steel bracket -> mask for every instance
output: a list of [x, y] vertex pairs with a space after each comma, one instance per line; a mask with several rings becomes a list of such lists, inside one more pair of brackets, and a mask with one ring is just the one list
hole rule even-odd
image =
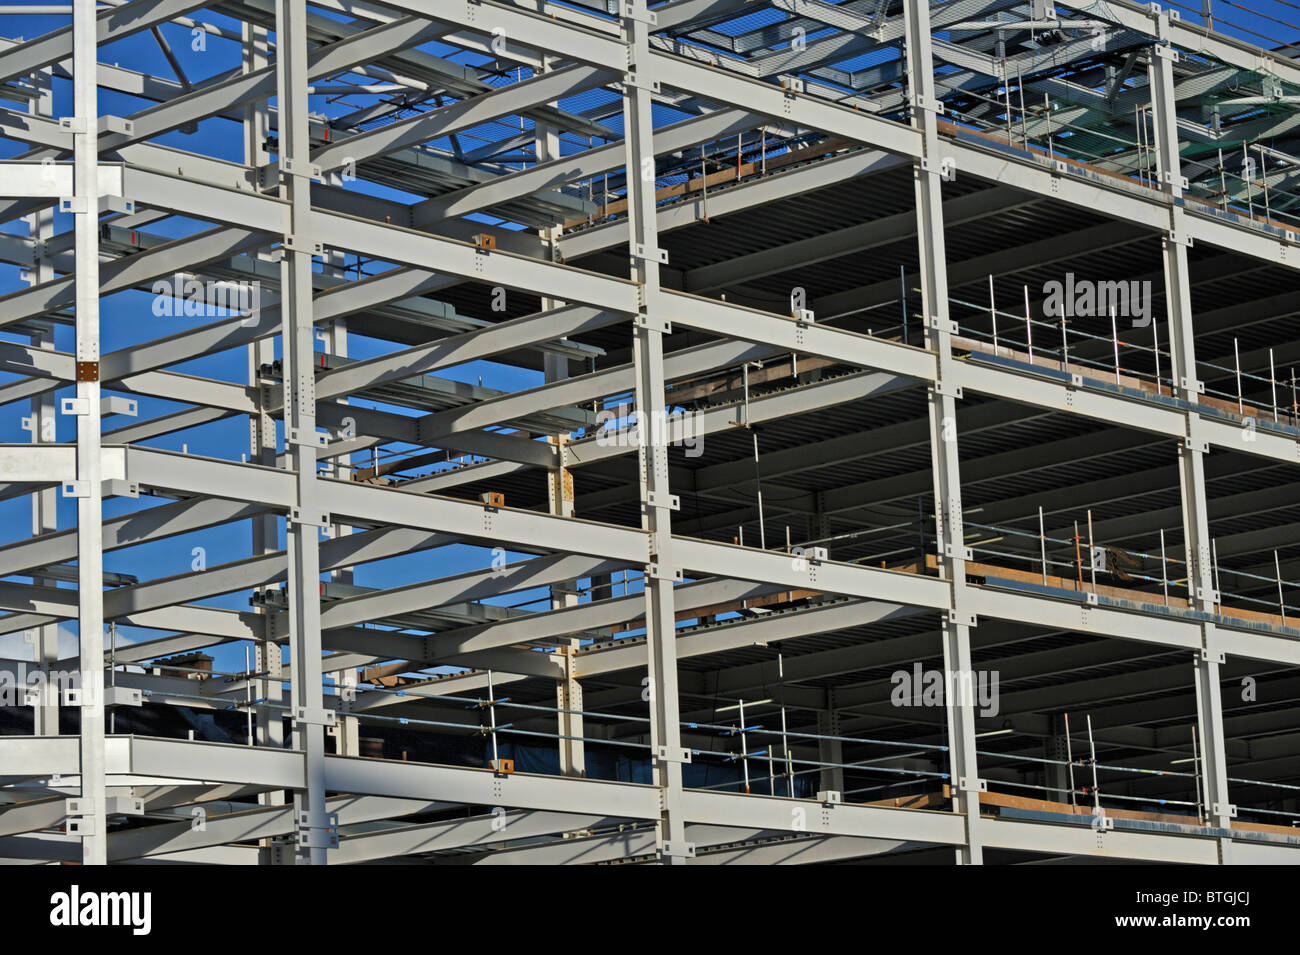
[[964, 776], [959, 778], [958, 783], [958, 787], [961, 792], [970, 793], [984, 793], [988, 791], [988, 782], [979, 778], [973, 779]]
[[1153, 45], [1153, 50], [1156, 56], [1164, 59], [1168, 59], [1173, 63], [1178, 63], [1180, 60], [1180, 55], [1177, 49], [1165, 43], [1158, 43]]
[[659, 94], [662, 90], [659, 82], [655, 80], [649, 80], [643, 79], [641, 75], [635, 72], [629, 71], [623, 75], [622, 83], [625, 88], [633, 88], [642, 89], [654, 94]]
[[949, 319], [945, 320], [937, 316], [932, 316], [929, 320], [929, 327], [936, 330], [945, 331], [952, 335], [957, 335], [959, 331], [958, 323], [954, 320]]
[[653, 27], [657, 27], [657, 15], [643, 7], [639, 7], [632, 3], [625, 2], [622, 6], [622, 18], [646, 23]]
[[123, 215], [134, 215], [137, 209], [135, 200], [130, 199], [120, 196], [100, 196], [98, 200], [98, 209], [100, 213], [114, 212]]
[[338, 823], [338, 813], [329, 813], [325, 815], [326, 827], [315, 826], [309, 825], [310, 814], [304, 811], [296, 814], [295, 831], [297, 845], [302, 848], [316, 848], [337, 849], [339, 844]]
[[139, 483], [120, 479], [108, 479], [101, 482], [101, 497], [117, 497], [139, 499]]
[[973, 549], [963, 546], [956, 546], [950, 543], [945, 543], [944, 548], [944, 555], [951, 559], [960, 559], [966, 561], [973, 561]]
[[651, 249], [640, 243], [634, 243], [631, 247], [631, 253], [630, 258], [634, 263], [638, 260], [652, 260], [657, 259], [660, 264], [668, 264], [668, 254], [667, 250], [660, 248]]
[[60, 202], [59, 211], [64, 213], [75, 214], [84, 214], [89, 212], [89, 204], [86, 196], [73, 196], [69, 197], [61, 197]]
[[921, 95], [914, 95], [911, 104], [913, 108], [935, 112], [938, 115], [945, 115], [945, 106], [943, 102], [936, 98], [931, 98]]
[[66, 498], [86, 498], [90, 497], [90, 482], [80, 480], [62, 481], [62, 496]]
[[1237, 818], [1237, 805], [1220, 803], [1217, 802], [1212, 805], [1212, 815], [1219, 816], [1225, 816], [1231, 818]]
[[816, 798], [825, 808], [830, 808], [842, 802], [842, 795], [841, 791], [827, 790], [816, 792]]
[[1098, 596], [1094, 593], [1086, 593], [1085, 597], [1085, 601], [1088, 606], [1098, 606]]
[[1199, 452], [1204, 454], [1209, 452], [1209, 441], [1201, 436], [1200, 415], [1192, 414], [1187, 417], [1187, 433], [1183, 443], [1185, 449]]
[[61, 402], [60, 410], [62, 414], [76, 416], [88, 415], [92, 412], [89, 399], [81, 398], [64, 398]]
[[955, 399], [963, 399], [963, 392], [960, 385], [953, 385], [945, 382], [941, 379], [937, 379], [930, 383], [930, 388], [934, 394], [951, 397]]
[[637, 327], [666, 334], [670, 334], [672, 330], [671, 322], [657, 316], [651, 316], [645, 313], [638, 313], [633, 321]]
[[957, 165], [954, 157], [945, 157], [940, 160], [937, 165], [927, 157], [920, 157], [919, 166], [922, 172], [938, 174], [943, 181], [951, 182], [956, 180]]
[[100, 404], [101, 415], [119, 414], [132, 417], [138, 417], [138, 404], [136, 400], [113, 395], [101, 397]]
[[1213, 651], [1202, 648], [1199, 653], [1199, 657], [1202, 662], [1213, 662], [1221, 665], [1226, 662], [1226, 654], [1222, 651]]
[[338, 721], [334, 710], [319, 707], [299, 706], [294, 709], [293, 720], [296, 724], [309, 725], [318, 725], [328, 727], [335, 726]]
[[680, 763], [687, 764], [691, 763], [691, 751], [687, 748], [670, 748], [666, 746], [658, 746], [655, 751], [654, 756], [655, 761], [659, 763]]
[[129, 136], [134, 135], [134, 124], [132, 120], [113, 115], [102, 115], [97, 118], [98, 134], [113, 133]]
[[947, 619], [950, 624], [969, 627], [976, 627], [978, 624], [978, 619], [976, 614], [967, 612], [961, 612], [954, 610], [947, 611]]
[[288, 427], [286, 431], [286, 443], [293, 445], [302, 445], [312, 447], [327, 447], [329, 443], [329, 434], [313, 430], [308, 432], [303, 429]]
[[647, 507], [655, 507], [668, 509], [674, 511], [680, 510], [680, 496], [673, 494], [668, 494], [652, 491], [648, 491], [645, 503]]
[[282, 176], [299, 175], [318, 181], [323, 182], [323, 175], [321, 166], [310, 163], [299, 165], [292, 158], [282, 157], [279, 162], [279, 168]]
[[143, 693], [141, 689], [118, 686], [105, 686], [104, 691], [104, 702], [106, 706], [119, 705], [138, 707], [143, 705]]
[[108, 796], [106, 802], [107, 813], [111, 815], [144, 815], [144, 802], [142, 798], [126, 796]]
[[84, 117], [76, 116], [68, 116], [59, 118], [59, 123], [60, 129], [66, 132], [74, 134], [83, 134], [87, 132], [87, 125]]
[[324, 248], [323, 243], [317, 241], [305, 242], [292, 234], [285, 234], [282, 239], [282, 248], [288, 251], [308, 253], [313, 256], [320, 256], [324, 254]]
[[88, 813], [88, 809], [83, 811], [82, 804], [83, 800], [79, 798], [65, 799], [66, 829], [66, 835], [83, 837], [95, 835], [94, 816]]
[[683, 571], [679, 568], [666, 568], [661, 564], [657, 562], [650, 562], [645, 565], [644, 573], [648, 578], [678, 582], [683, 582]]
[[695, 843], [683, 842], [664, 841], [659, 850], [659, 855], [663, 857], [686, 858], [695, 858]]
[[297, 524], [310, 525], [328, 529], [332, 526], [331, 516], [328, 512], [315, 511], [308, 513], [298, 506], [290, 506], [288, 514], [288, 521]]

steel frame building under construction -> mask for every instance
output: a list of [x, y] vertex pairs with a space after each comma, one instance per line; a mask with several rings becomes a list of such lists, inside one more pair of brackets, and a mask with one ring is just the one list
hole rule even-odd
[[[0, 163], [5, 505], [0, 729], [0, 858], [12, 863], [684, 863], [1153, 861], [1300, 863], [1300, 434], [1293, 366], [1300, 364], [1300, 65], [1274, 35], [1296, 31], [1275, 15], [1096, 0], [578, 0], [78, 0], [69, 6], [0, 8]], [[23, 40], [23, 16], [48, 13], [65, 24]]]

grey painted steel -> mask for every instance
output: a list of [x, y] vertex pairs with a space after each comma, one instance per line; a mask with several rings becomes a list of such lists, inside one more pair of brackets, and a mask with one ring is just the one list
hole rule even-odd
[[[1112, 22], [1151, 51], [1147, 91], [1125, 90], [1119, 103], [1151, 94], [1157, 188], [939, 127], [938, 87], [1006, 69], [983, 51], [932, 39], [932, 30], [999, 11], [1005, 3], [905, 4], [904, 16], [877, 22], [864, 5], [776, 2], [792, 21], [713, 44], [754, 52], [789, 40], [793, 22], [847, 29], [807, 47], [731, 59], [654, 34], [683, 24], [689, 36], [742, 10], [734, 0], [681, 0], [654, 11], [632, 0], [614, 21], [569, 8], [542, 13], [499, 2], [320, 5], [364, 20], [346, 24], [309, 11], [304, 0], [251, 1], [242, 70], [194, 88], [95, 63], [97, 46], [181, 17], [200, 5], [186, 0], [139, 0], [97, 13], [91, 0], [77, 0], [72, 26], [31, 42], [0, 46], [0, 77], [71, 75], [75, 114], [66, 126], [50, 117], [47, 93], [3, 132], [32, 150], [11, 166], [5, 217], [29, 216], [36, 242], [5, 236], [2, 259], [35, 263], [31, 288], [0, 300], [0, 325], [31, 336], [31, 346], [3, 345], [4, 368], [32, 376], [0, 389], [3, 401], [31, 400], [34, 444], [0, 448], [5, 495], [32, 494], [34, 539], [0, 548], [0, 572], [20, 575], [78, 560], [76, 595], [44, 576], [0, 586], [0, 633], [39, 627], [38, 658], [57, 663], [57, 620], [78, 620], [82, 735], [59, 738], [53, 705], [38, 709], [37, 738], [0, 737], [5, 770], [33, 779], [57, 774], [78, 791], [82, 860], [349, 862], [480, 846], [475, 862], [598, 861], [647, 856], [671, 865], [736, 840], [713, 861], [798, 861], [804, 842], [829, 858], [941, 845], [973, 864], [989, 849], [1176, 862], [1296, 861], [1297, 848], [1229, 838], [1228, 725], [1221, 689], [1228, 656], [1300, 666], [1296, 633], [1217, 615], [1205, 461], [1211, 447], [1295, 466], [1300, 441], [1264, 431], [1243, 448], [1239, 426], [1199, 410], [1188, 245], [1202, 241], [1287, 270], [1300, 266], [1296, 236], [1184, 203], [1178, 102], [1205, 74], [1176, 85], [1170, 49], [1180, 45], [1241, 69], [1300, 83], [1296, 63], [1128, 3], [1057, 2]], [[940, 631], [811, 654], [790, 671], [823, 674], [938, 638], [947, 672], [969, 672], [990, 620], [1118, 639], [1139, 650], [1190, 652], [1193, 664], [1146, 673], [1164, 689], [1193, 684], [1211, 829], [1197, 836], [982, 817], [972, 701], [917, 719], [946, 725], [953, 811], [936, 812], [685, 790], [679, 696], [765, 686], [763, 675], [740, 666], [705, 679], [677, 661], [923, 614], [939, 614]], [[545, 513], [436, 496], [469, 483], [539, 471], [560, 482], [573, 470], [610, 475], [629, 446], [538, 441], [496, 431], [628, 392], [647, 418], [664, 414], [670, 382], [790, 352], [853, 366], [857, 374], [745, 401], [745, 427], [925, 387], [936, 526], [939, 577], [690, 538], [671, 518], [684, 477], [708, 500], [742, 505], [733, 461], [704, 473], [670, 468], [666, 444], [643, 430], [636, 444], [640, 527], [577, 518], [562, 500]], [[969, 584], [956, 423], [962, 390], [1176, 440], [1192, 611], [1101, 604]], [[1088, 230], [1081, 247], [1160, 236], [1178, 406], [954, 359], [945, 234], [959, 225], [1043, 198], [1120, 221]], [[340, 753], [355, 754], [363, 715], [485, 689], [488, 680], [556, 679], [562, 700], [580, 706], [583, 678], [611, 678], [620, 703], [644, 667], [655, 782], [645, 786], [581, 779], [584, 740], [567, 743], [563, 778], [325, 756], [325, 723], [341, 719]], [[132, 663], [228, 640], [257, 641], [257, 747], [104, 736], [104, 621], [116, 619], [169, 634], [122, 653]], [[916, 234], [924, 348], [700, 295]], [[915, 210], [857, 227], [703, 266], [661, 262], [661, 237], [698, 221], [910, 165], [915, 177]], [[275, 287], [255, 322], [229, 319], [100, 356], [98, 299], [179, 272], [262, 276]], [[343, 188], [337, 170], [407, 163], [418, 145], [516, 114], [536, 120], [538, 163], [517, 172], [463, 180], [410, 207]], [[399, 307], [470, 282], [540, 296], [541, 311], [485, 327], [454, 325], [448, 335], [316, 374], [314, 336], [319, 325], [346, 359], [345, 316]], [[867, 148], [741, 183], [706, 196], [657, 204], [654, 159], [741, 135], [759, 125], [821, 131]], [[355, 405], [357, 393], [530, 347], [544, 354], [544, 386], [397, 415]], [[252, 556], [208, 570], [104, 590], [103, 553], [243, 518], [253, 520]], [[319, 143], [308, 87], [359, 66], [410, 92], [446, 83], [454, 102]], [[343, 591], [359, 563], [456, 542], [536, 553], [525, 562], [371, 592]], [[588, 210], [563, 187], [609, 173], [627, 182], [627, 220], [496, 235], [498, 247], [467, 241], [478, 226], [460, 218], [493, 209]], [[177, 821], [111, 833], [107, 796], [148, 777], [174, 781], [178, 806], [244, 787], [262, 804], [215, 816], [205, 834]], [[491, 461], [390, 487], [345, 480], [350, 455], [393, 440], [482, 455]], [[492, 616], [476, 600], [630, 568], [646, 571], [644, 593], [585, 604], [560, 596], [541, 614]], [[355, 703], [321, 691], [322, 674], [393, 659], [480, 668], [410, 687], [407, 698], [361, 691]], [[828, 101], [837, 57], [905, 41], [908, 92]], [[75, 841], [24, 835], [62, 822], [68, 808], [52, 796], [0, 812], [1, 855], [76, 859]], [[101, 200], [141, 206], [106, 227], [129, 230], [175, 212], [212, 222], [210, 231], [115, 258], [100, 239]], [[234, 415], [249, 416], [248, 463], [143, 448], [136, 443]], [[879, 685], [789, 690], [790, 702], [815, 710], [824, 736], [875, 725]], [[559, 99], [620, 83], [623, 140], [560, 158], [558, 130], [608, 133], [598, 120], [559, 111]], [[245, 162], [226, 163], [145, 142], [211, 116], [243, 121]], [[677, 614], [788, 589], [827, 595], [801, 610], [677, 630]], [[435, 37], [533, 69], [533, 78], [492, 89], [470, 70], [413, 49]], [[183, 398], [192, 408], [101, 433], [100, 384], [145, 396]], [[147, 689], [155, 701], [201, 708], [227, 706], [230, 688], [131, 672], [117, 685]], [[512, 807], [517, 813], [350, 833], [331, 851], [329, 812], [345, 824], [389, 821], [446, 806]], [[570, 377], [567, 336], [624, 330], [631, 360]], [[247, 386], [163, 370], [208, 352], [248, 347]], [[105, 479], [183, 499], [103, 522]], [[53, 388], [76, 381], [76, 443], [52, 447], [38, 425], [55, 411]], [[287, 609], [219, 610], [191, 602], [251, 588], [264, 597], [285, 580]], [[157, 104], [100, 127], [97, 85], [145, 96]], [[496, 843], [631, 821], [632, 831], [503, 850]], [[289, 645], [293, 748], [281, 749], [281, 644]], [[338, 275], [344, 249], [397, 267], [353, 282]], [[947, 164], [996, 188], [942, 201]], [[721, 436], [737, 424], [739, 400], [705, 409], [704, 433]], [[422, 616], [437, 622], [432, 635], [367, 628], [373, 619]], [[78, 529], [55, 530], [56, 483], [76, 492]], [[579, 636], [641, 620], [647, 635], [579, 646]], [[52, 234], [49, 200], [71, 196], [73, 241]], [[76, 353], [53, 352], [51, 328], [74, 306]], [[703, 114], [654, 130], [653, 101]], [[664, 354], [671, 330], [689, 329], [707, 343]], [[262, 374], [281, 338], [283, 394]], [[1008, 710], [1041, 708], [1042, 692], [1007, 693]], [[41, 161], [71, 152], [74, 161], [41, 183]], [[830, 297], [836, 307], [885, 293], [871, 286]], [[768, 82], [780, 71], [803, 74], [807, 90]], [[632, 274], [604, 266], [628, 243]], [[819, 492], [789, 507], [825, 516]], [[866, 488], [914, 493], [915, 477]], [[877, 114], [884, 106], [910, 108], [910, 124]], [[823, 758], [842, 761], [840, 741], [820, 741]], [[822, 784], [843, 786], [843, 768], [828, 768]], [[937, 82], [936, 57], [960, 68]], [[563, 655], [521, 648], [565, 642]], [[559, 723], [582, 736], [581, 713]], [[271, 62], [267, 25], [280, 41]], [[290, 438], [277, 456], [277, 424]], [[280, 244], [278, 267], [262, 250]], [[322, 543], [323, 526], [346, 532]], [[359, 432], [339, 437], [346, 416]]]
[[[913, 125], [921, 133], [922, 151], [914, 172], [923, 315], [927, 345], [938, 355], [938, 375], [928, 391], [931, 457], [934, 489], [936, 554], [941, 574], [951, 587], [947, 615], [942, 624], [943, 665], [953, 687], [960, 686], [961, 674], [971, 674], [970, 631], [976, 620], [967, 605], [966, 554], [958, 448], [956, 391], [947, 372], [953, 367], [952, 334], [946, 273], [945, 226], [941, 190], [943, 154], [939, 147], [929, 4], [905, 4], [906, 49]], [[965, 821], [965, 839], [956, 856], [959, 864], [982, 863], [980, 798], [981, 784], [976, 757], [974, 700], [964, 696], [960, 701], [946, 699], [953, 808]]]

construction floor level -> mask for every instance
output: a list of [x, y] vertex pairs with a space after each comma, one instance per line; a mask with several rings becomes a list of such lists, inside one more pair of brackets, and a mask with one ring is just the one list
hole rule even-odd
[[1300, 73], [1297, 4], [1061, 0], [575, 0], [55, 0], [0, 8], [0, 858], [11, 864], [993, 863], [1143, 861], [1212, 864], [1300, 863]]

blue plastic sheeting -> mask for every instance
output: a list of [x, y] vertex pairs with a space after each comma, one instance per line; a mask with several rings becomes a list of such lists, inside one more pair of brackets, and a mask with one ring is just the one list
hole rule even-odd
[[[1186, 835], [1205, 836], [1300, 847], [1300, 838], [1278, 834], [1187, 824], [1110, 817], [1116, 829], [1159, 832]], [[999, 814], [1005, 817], [1045, 822], [1069, 824], [1090, 827], [1092, 823], [1092, 815], [1079, 815], [999, 806]]]
[[1027, 362], [1002, 356], [985, 354], [981, 352], [970, 352], [967, 357], [968, 361], [1007, 368], [1067, 384], [1071, 382], [1071, 375], [1067, 372], [1042, 365], [1033, 365]]
[[[1143, 389], [1121, 385], [1090, 375], [1082, 375], [1082, 386], [1092, 389], [1161, 405], [1184, 412], [1188, 411], [1235, 424], [1240, 424], [1246, 419], [1241, 415], [1209, 405], [1191, 402], [1171, 396], [1151, 393]], [[1041, 365], [1032, 365], [1022, 360], [979, 352], [971, 352], [966, 356], [969, 362], [1006, 368], [1067, 384], [1071, 382], [1071, 375], [1064, 371]], [[1289, 437], [1300, 437], [1300, 428], [1263, 417], [1258, 417], [1254, 419], [1256, 429], [1275, 433]]]
[[1088, 594], [1081, 591], [992, 576], [985, 576], [985, 585], [990, 587], [1018, 592], [1064, 599], [1079, 603], [1086, 602]]

